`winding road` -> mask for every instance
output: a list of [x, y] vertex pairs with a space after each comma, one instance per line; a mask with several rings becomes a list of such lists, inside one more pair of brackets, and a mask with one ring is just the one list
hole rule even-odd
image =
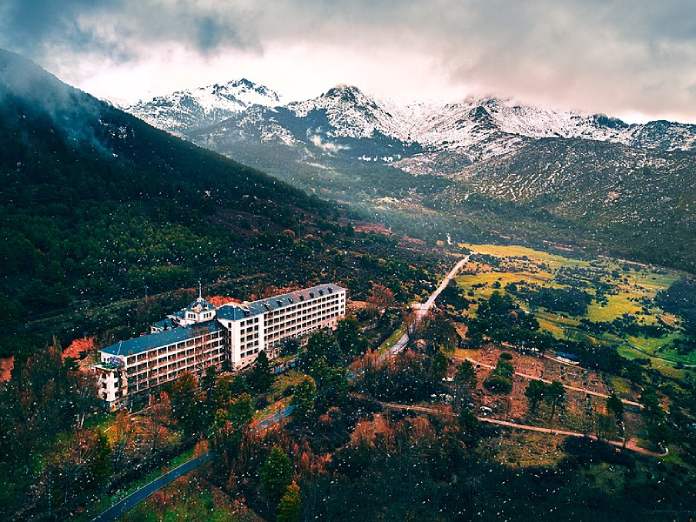
[[[177, 467], [161, 475], [157, 478], [116, 503], [93, 519], [93, 522], [107, 522], [114, 521], [159, 490], [168, 485], [178, 478], [198, 468], [215, 457], [209, 451], [202, 455], [189, 460]], [[255, 425], [254, 430], [262, 430], [267, 429], [287, 418], [294, 411], [294, 406], [290, 405], [261, 420]]]

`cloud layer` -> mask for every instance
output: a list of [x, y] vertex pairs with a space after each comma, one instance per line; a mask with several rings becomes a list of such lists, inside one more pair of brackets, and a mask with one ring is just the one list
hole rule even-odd
[[26, 54], [64, 78], [100, 96], [126, 101], [158, 92], [244, 76], [267, 82], [269, 86], [296, 97], [312, 96], [338, 82], [353, 83], [379, 95], [397, 98], [461, 98], [468, 94], [493, 94], [511, 96], [524, 101], [629, 116], [696, 120], [696, 5], [690, 0], [561, 1], [445, 0], [418, 1], [360, 0], [345, 2], [326, 0], [213, 1], [157, 0], [65, 0], [58, 2], [31, 0], [5, 0], [0, 6], [0, 45]]

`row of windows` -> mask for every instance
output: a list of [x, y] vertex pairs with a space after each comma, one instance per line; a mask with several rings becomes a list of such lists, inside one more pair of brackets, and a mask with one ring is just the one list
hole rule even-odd
[[188, 353], [184, 356], [176, 357], [171, 357], [165, 361], [159, 361], [159, 364], [150, 366], [140, 365], [128, 371], [129, 378], [145, 375], [149, 371], [151, 375], [163, 369], [173, 367], [178, 367], [187, 361], [204, 360], [215, 354], [225, 352], [221, 342], [216, 345], [206, 347], [206, 350], [198, 354]]
[[302, 319], [315, 317], [319, 315], [339, 310], [340, 305], [333, 302], [332, 304], [309, 310], [300, 314], [289, 314], [267, 322], [267, 327], [272, 328], [275, 326], [283, 324], [296, 319], [297, 318]]
[[[207, 339], [200, 338], [195, 342], [187, 343], [180, 349], [173, 349], [168, 351], [164, 351], [162, 355], [158, 355], [161, 350], [157, 350], [157, 354], [153, 351], [151, 356], [139, 364], [127, 368], [128, 373], [141, 371], [146, 366], [153, 367], [168, 361], [175, 360], [185, 355], [188, 356], [201, 349], [206, 350], [212, 347], [222, 346], [224, 341], [218, 336]], [[179, 343], [183, 345], [185, 343]]]
[[338, 312], [333, 312], [335, 313], [325, 315], [323, 317], [288, 326], [280, 331], [276, 331], [267, 335], [266, 340], [268, 342], [272, 342], [306, 332], [321, 326], [339, 316]]
[[240, 354], [241, 358], [245, 358], [257, 353], [261, 350], [259, 348], [258, 346], [253, 349], [243, 352]]
[[254, 324], [257, 324], [259, 321], [259, 316], [241, 321], [240, 326], [243, 327]]
[[156, 372], [152, 372], [148, 375], [146, 374], [133, 378], [128, 378], [128, 383], [129, 389], [138, 391], [157, 384], [173, 379], [185, 371], [198, 370], [219, 363], [224, 359], [225, 354], [221, 351], [208, 357], [202, 358], [196, 361], [192, 360], [175, 364]]
[[[175, 379], [181, 375], [184, 372], [189, 370], [184, 368], [184, 369], [177, 370], [170, 373], [165, 376], [153, 378], [144, 381], [140, 381], [136, 386], [129, 390], [133, 392], [142, 391], [152, 388], [156, 386]], [[219, 357], [209, 360], [205, 367], [206, 368], [210, 366], [218, 366], [223, 362], [223, 357], [221, 354]]]
[[337, 303], [341, 301], [337, 296], [333, 296], [300, 303], [275, 310], [266, 313], [266, 319], [272, 319], [280, 315], [292, 312], [301, 312], [307, 309], [325, 305], [330, 302], [334, 302]]
[[290, 328], [323, 317], [336, 317], [339, 313], [339, 307], [336, 306], [328, 310], [313, 313], [306, 316], [297, 321], [286, 321], [270, 327], [267, 330], [267, 334], [272, 334], [278, 331]]
[[222, 332], [218, 331], [188, 339], [184, 341], [155, 349], [136, 355], [129, 356], [127, 359], [127, 365], [129, 366], [136, 363], [158, 357], [167, 354], [175, 353], [178, 351], [188, 347], [193, 347], [195, 343], [205, 342], [222, 337]]

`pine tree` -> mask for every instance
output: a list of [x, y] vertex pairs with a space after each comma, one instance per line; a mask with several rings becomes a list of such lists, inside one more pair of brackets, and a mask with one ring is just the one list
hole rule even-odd
[[454, 408], [459, 411], [463, 408], [465, 403], [471, 397], [471, 392], [475, 389], [477, 382], [475, 369], [470, 361], [465, 361], [459, 365], [454, 376]]
[[479, 439], [480, 433], [480, 423], [478, 419], [471, 410], [470, 408], [463, 408], [460, 413], [458, 418], [462, 439], [467, 446], [471, 447], [475, 446]]
[[613, 391], [612, 393], [606, 402], [607, 411], [614, 415], [617, 425], [622, 426], [623, 424], [624, 411], [624, 407], [622, 402], [618, 396]]
[[268, 500], [274, 504], [279, 500], [292, 480], [293, 469], [291, 461], [283, 449], [278, 446], [274, 446], [260, 470], [261, 485], [264, 494]]
[[304, 380], [297, 384], [295, 388], [291, 405], [294, 406], [293, 416], [297, 420], [301, 422], [305, 421], [313, 416], [315, 412], [317, 396], [317, 388], [314, 380], [307, 375]]
[[565, 400], [566, 396], [565, 389], [560, 381], [554, 381], [546, 387], [546, 392], [544, 396], [544, 400], [549, 403], [552, 408], [550, 418], [554, 417], [557, 408], [563, 408], [565, 404]]
[[277, 522], [299, 522], [301, 515], [301, 498], [299, 486], [293, 481], [287, 488], [279, 503], [277, 508], [276, 519]]
[[269, 361], [265, 351], [261, 351], [258, 356], [250, 373], [249, 378], [250, 384], [257, 393], [266, 393], [270, 388], [273, 382], [274, 378], [273, 374], [272, 374]]
[[534, 414], [537, 410], [539, 404], [544, 397], [546, 389], [546, 385], [542, 381], [532, 380], [528, 385], [525, 391], [525, 395], [528, 401], [529, 411]]

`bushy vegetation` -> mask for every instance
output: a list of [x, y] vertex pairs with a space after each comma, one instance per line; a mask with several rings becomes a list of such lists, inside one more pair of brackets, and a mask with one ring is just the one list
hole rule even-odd
[[486, 379], [484, 382], [484, 386], [490, 391], [497, 394], [509, 394], [512, 390], [512, 381], [515, 371], [509, 357], [502, 357], [505, 355], [511, 355], [503, 352], [500, 356], [494, 369]]
[[506, 290], [512, 294], [526, 301], [533, 307], [542, 307], [555, 312], [562, 312], [578, 316], [586, 315], [589, 304], [592, 302], [592, 296], [581, 290], [574, 288], [561, 288], [543, 287], [536, 289], [528, 287], [524, 287], [514, 284], [510, 284], [506, 286]]
[[696, 279], [688, 277], [677, 280], [666, 290], [659, 292], [656, 297], [656, 302], [666, 311], [676, 314], [682, 318], [684, 330], [688, 336], [696, 339]]
[[478, 306], [475, 317], [467, 319], [470, 342], [474, 345], [479, 345], [486, 339], [496, 342], [508, 342], [522, 345], [533, 344], [543, 345], [543, 335], [539, 330], [538, 321], [531, 315], [522, 310], [509, 295], [494, 291], [490, 298], [486, 300], [480, 300]]
[[389, 361], [383, 362], [375, 361], [369, 358], [365, 360], [361, 376], [358, 383], [358, 389], [380, 400], [409, 403], [428, 399], [430, 395], [440, 390], [442, 379], [447, 366], [437, 362], [443, 356], [431, 357], [411, 351], [405, 351]]

